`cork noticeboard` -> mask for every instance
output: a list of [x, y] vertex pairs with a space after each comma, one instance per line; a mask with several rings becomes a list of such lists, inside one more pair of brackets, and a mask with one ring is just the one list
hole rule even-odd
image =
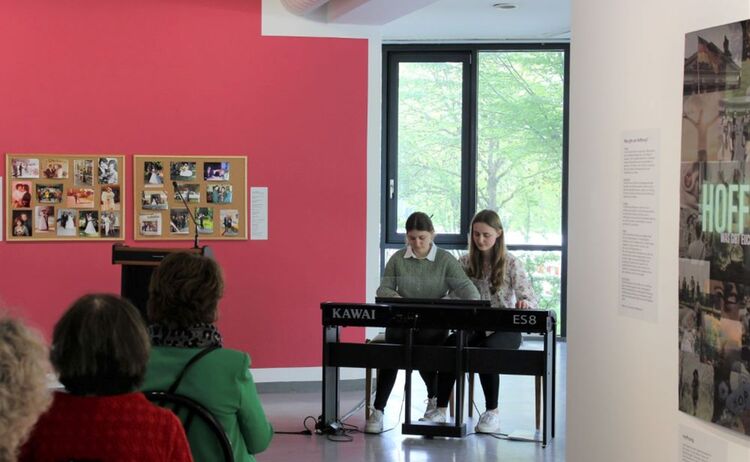
[[100, 154], [94, 155], [50, 154], [6, 154], [6, 238], [10, 242], [61, 241], [116, 241], [124, 239], [125, 219], [124, 185], [125, 181], [125, 159], [123, 155]]
[[[199, 240], [247, 240], [247, 156], [184, 156], [138, 155], [134, 157], [133, 173], [134, 240], [192, 240], [197, 231], [190, 213], [196, 221]], [[187, 202], [188, 210], [180, 196]]]

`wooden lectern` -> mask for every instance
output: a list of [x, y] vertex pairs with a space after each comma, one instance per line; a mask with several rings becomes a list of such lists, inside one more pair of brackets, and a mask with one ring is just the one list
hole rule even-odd
[[153, 248], [131, 247], [121, 244], [114, 244], [112, 250], [112, 264], [122, 265], [121, 278], [121, 295], [137, 307], [144, 320], [148, 320], [146, 308], [148, 299], [148, 292], [151, 276], [155, 267], [169, 254], [179, 252], [197, 253], [205, 256], [212, 257], [212, 250], [207, 246], [192, 248]]

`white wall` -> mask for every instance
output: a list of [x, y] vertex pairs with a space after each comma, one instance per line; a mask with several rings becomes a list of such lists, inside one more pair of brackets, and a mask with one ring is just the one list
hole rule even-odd
[[[728, 443], [728, 462], [750, 461], [750, 439], [678, 412], [677, 272], [678, 194], [682, 99], [682, 78], [685, 32], [750, 18], [749, 0], [632, 0], [628, 1], [572, 0], [572, 20], [570, 119], [569, 257], [567, 427], [567, 461], [572, 462], [621, 462], [678, 461], [678, 427], [684, 424]], [[654, 128], [660, 130], [660, 175], [658, 213], [658, 319], [654, 324], [617, 315], [619, 222], [620, 142], [624, 130]]]

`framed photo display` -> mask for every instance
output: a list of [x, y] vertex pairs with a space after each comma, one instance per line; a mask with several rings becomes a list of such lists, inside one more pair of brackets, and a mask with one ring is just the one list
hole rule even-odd
[[247, 156], [177, 156], [139, 155], [134, 157], [133, 181], [134, 185], [134, 236], [136, 240], [192, 240], [197, 232], [200, 240], [247, 240]]
[[125, 161], [124, 155], [6, 154], [6, 236], [8, 241], [94, 241], [98, 240], [115, 241], [124, 239], [125, 213], [124, 191]]

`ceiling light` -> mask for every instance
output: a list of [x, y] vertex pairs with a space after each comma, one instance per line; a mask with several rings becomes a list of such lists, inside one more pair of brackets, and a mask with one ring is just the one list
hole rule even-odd
[[502, 2], [500, 3], [496, 3], [492, 5], [494, 8], [503, 9], [514, 9], [518, 6], [512, 3]]

